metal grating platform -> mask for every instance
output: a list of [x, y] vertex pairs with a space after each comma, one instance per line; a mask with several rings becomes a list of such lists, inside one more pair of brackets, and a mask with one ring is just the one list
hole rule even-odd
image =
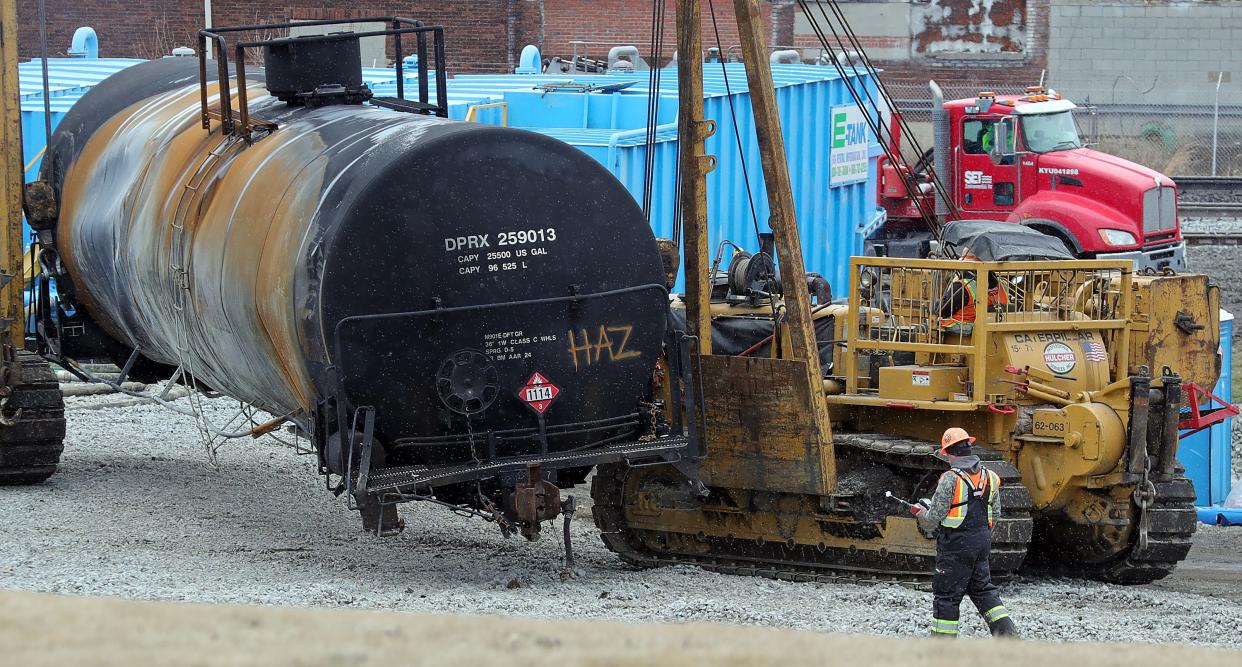
[[509, 458], [487, 462], [434, 467], [420, 465], [379, 469], [371, 472], [368, 479], [367, 491], [372, 493], [398, 490], [407, 487], [428, 487], [487, 477], [509, 471], [522, 469], [531, 464], [549, 465], [557, 468], [596, 464], [621, 460], [649, 459], [672, 453], [687, 447], [690, 441], [684, 437], [671, 437], [654, 440], [634, 442], [573, 452]]

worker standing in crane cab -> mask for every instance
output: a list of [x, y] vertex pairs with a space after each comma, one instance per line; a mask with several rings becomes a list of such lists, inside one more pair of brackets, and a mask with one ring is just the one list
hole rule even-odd
[[1000, 512], [998, 499], [1001, 482], [997, 474], [983, 466], [979, 458], [972, 454], [971, 445], [975, 440], [962, 428], [953, 427], [945, 431], [941, 439], [939, 457], [950, 463], [950, 469], [941, 475], [932, 498], [914, 504], [911, 509], [924, 531], [936, 530], [937, 557], [935, 562], [932, 637], [955, 638], [958, 634], [960, 607], [963, 597], [968, 594], [994, 636], [1017, 636], [1018, 632], [992, 581], [989, 562], [993, 528]]
[[[979, 291], [975, 271], [964, 271], [956, 278], [950, 282], [941, 299], [938, 314], [941, 328], [947, 332], [962, 335], [972, 334], [976, 315]], [[1007, 292], [993, 272], [988, 274], [987, 306], [1007, 305], [1010, 300]], [[968, 254], [962, 260], [978, 262], [978, 258]]]

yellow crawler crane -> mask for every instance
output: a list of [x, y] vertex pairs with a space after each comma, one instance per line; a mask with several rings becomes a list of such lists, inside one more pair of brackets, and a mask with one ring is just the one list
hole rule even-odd
[[[1034, 531], [1027, 564], [1127, 583], [1141, 583], [1164, 577], [1187, 554], [1196, 523], [1192, 504], [1195, 494], [1175, 458], [1185, 382], [1211, 387], [1218, 376], [1218, 291], [1201, 275], [1131, 275], [1128, 261], [978, 262], [853, 258], [850, 304], [838, 314], [837, 335], [845, 347], [837, 349], [839, 394], [828, 396], [839, 443], [869, 444], [868, 432], [932, 442], [948, 423], [967, 427], [996, 458], [1016, 468], [1030, 494]], [[964, 277], [1004, 292], [1007, 303], [992, 305], [977, 318], [970, 336], [950, 333], [939, 321], [942, 298], [952, 281]]]
[[[1122, 583], [1143, 583], [1165, 576], [1187, 553], [1195, 526], [1194, 491], [1175, 460], [1183, 381], [1212, 387], [1218, 372], [1218, 294], [1203, 275], [1134, 275], [1129, 262], [1089, 261], [969, 262], [853, 257], [849, 293], [844, 303], [812, 303], [803, 265], [761, 28], [754, 1], [735, 1], [769, 199], [779, 277], [748, 269], [760, 256], [731, 263], [729, 295], [712, 294], [701, 182], [712, 161], [702, 153], [701, 62], [680, 61], [683, 190], [686, 276], [685, 331], [698, 344], [690, 362], [692, 387], [676, 386], [669, 396], [694, 395], [688, 427], [700, 436], [707, 454], [692, 465], [629, 467], [622, 463], [600, 466], [593, 484], [594, 516], [607, 546], [635, 565], [689, 563], [720, 571], [798, 580], [872, 579], [929, 582], [936, 548], [902, 506], [885, 499], [885, 491], [907, 498], [928, 495], [946, 465], [934, 456], [937, 436], [949, 425], [963, 426], [979, 437], [978, 452], [1002, 478], [1002, 517], [994, 534], [993, 572], [1001, 578], [1028, 564]], [[943, 301], [952, 283], [966, 278], [1006, 293], [1002, 303], [980, 305], [971, 333], [952, 331], [943, 320]], [[680, 53], [699, 53], [697, 3], [684, 0], [678, 4]], [[753, 343], [726, 349], [711, 342], [750, 327]]]

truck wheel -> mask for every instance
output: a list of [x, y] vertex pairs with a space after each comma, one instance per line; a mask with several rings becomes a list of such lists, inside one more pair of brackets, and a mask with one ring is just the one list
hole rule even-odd
[[1087, 253], [1083, 252], [1078, 242], [1064, 231], [1062, 227], [1058, 224], [1049, 220], [1039, 219], [1031, 219], [1020, 222], [1024, 226], [1029, 227], [1046, 235], [1054, 237], [1062, 241], [1069, 252], [1079, 259], [1088, 259]]
[[37, 484], [44, 481], [56, 471], [62, 451], [65, 432], [64, 404], [57, 380], [48, 362], [30, 352], [17, 352], [22, 374], [3, 410], [6, 416], [16, 415], [16, 422], [9, 426], [0, 425], [0, 486]]

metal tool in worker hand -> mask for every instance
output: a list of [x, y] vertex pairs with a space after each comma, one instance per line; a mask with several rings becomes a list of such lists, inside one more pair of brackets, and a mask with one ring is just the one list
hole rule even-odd
[[914, 507], [915, 503], [910, 502], [892, 494], [891, 491], [885, 491], [885, 497], [899, 502], [908, 507]]

